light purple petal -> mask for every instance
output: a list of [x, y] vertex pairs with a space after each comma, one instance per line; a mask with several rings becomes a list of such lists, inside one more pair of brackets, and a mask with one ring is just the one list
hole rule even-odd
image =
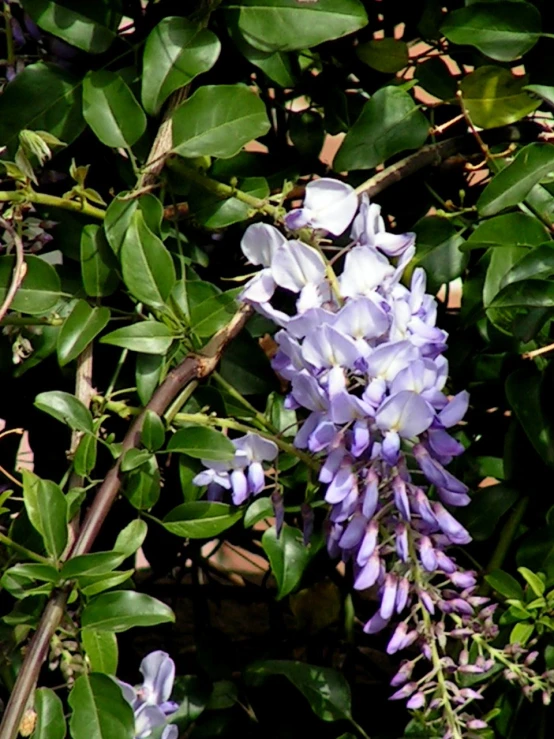
[[323, 281], [325, 277], [325, 264], [322, 257], [316, 250], [300, 241], [292, 240], [277, 250], [271, 264], [272, 273], [276, 283], [280, 286], [295, 293], [300, 292], [305, 285], [312, 283], [316, 285]]
[[366, 564], [359, 570], [355, 578], [353, 586], [355, 590], [364, 590], [375, 584], [379, 576], [381, 563], [378, 551], [375, 551], [368, 560]]
[[376, 348], [367, 360], [367, 370], [370, 378], [379, 377], [392, 382], [398, 373], [419, 357], [419, 353], [416, 347], [408, 341], [401, 341], [383, 344]]
[[265, 476], [262, 464], [259, 462], [254, 462], [249, 466], [247, 475], [248, 483], [248, 488], [251, 493], [256, 494], [262, 491], [265, 485]]
[[144, 678], [143, 687], [145, 703], [153, 704], [160, 704], [169, 699], [173, 686], [175, 675], [175, 664], [168, 654], [159, 650], [151, 653], [143, 659], [140, 666], [140, 670]]
[[452, 398], [448, 404], [439, 414], [439, 419], [444, 427], [449, 428], [459, 423], [462, 419], [467, 411], [469, 403], [469, 393], [466, 391], [462, 391]]
[[324, 325], [306, 336], [302, 346], [302, 355], [305, 360], [318, 369], [338, 366], [346, 368], [353, 367], [360, 354], [353, 339], [329, 325]]
[[240, 300], [255, 303], [267, 303], [272, 297], [275, 291], [276, 285], [270, 269], [263, 269], [248, 282], [240, 294]]
[[367, 527], [360, 546], [356, 559], [357, 563], [361, 566], [365, 565], [374, 552], [377, 544], [379, 529], [378, 521], [371, 521]]
[[394, 273], [394, 269], [386, 257], [375, 250], [365, 247], [355, 247], [346, 254], [344, 269], [339, 279], [341, 295], [347, 297], [369, 296], [389, 277]]
[[248, 486], [247, 479], [242, 469], [236, 469], [231, 472], [231, 484], [233, 492], [232, 495], [233, 503], [236, 505], [241, 505], [248, 498]]
[[363, 631], [368, 634], [373, 634], [378, 633], [384, 629], [388, 624], [388, 620], [383, 619], [379, 612], [376, 612], [369, 620], [364, 626]]
[[383, 619], [388, 620], [392, 616], [395, 607], [398, 583], [398, 577], [393, 573], [386, 574], [380, 609], [380, 613]]
[[255, 462], [269, 461], [273, 461], [276, 457], [278, 453], [278, 448], [274, 441], [266, 439], [255, 433], [249, 432], [244, 436], [234, 440], [233, 443], [237, 449], [244, 451], [247, 455], [248, 459]]
[[341, 235], [352, 221], [358, 207], [358, 200], [354, 188], [347, 184], [331, 178], [322, 178], [311, 182], [306, 187], [304, 206], [311, 211], [311, 225], [315, 228], [322, 229], [336, 236]]
[[334, 325], [337, 330], [349, 335], [355, 339], [372, 339], [380, 336], [385, 333], [389, 324], [389, 320], [385, 311], [372, 300], [366, 297], [360, 297], [347, 301], [338, 313]]
[[357, 488], [356, 478], [352, 470], [351, 464], [344, 464], [338, 471], [329, 485], [325, 494], [325, 500], [332, 504], [339, 503], [344, 500], [350, 491]]
[[274, 227], [270, 225], [262, 223], [257, 223], [249, 226], [244, 233], [241, 243], [241, 248], [243, 253], [251, 264], [269, 267], [277, 248], [287, 243], [285, 237]]
[[411, 438], [418, 435], [427, 429], [433, 421], [434, 412], [427, 402], [418, 395], [410, 391], [404, 390], [386, 399], [377, 412], [375, 419], [377, 427], [386, 431], [390, 430], [394, 431], [403, 438]]

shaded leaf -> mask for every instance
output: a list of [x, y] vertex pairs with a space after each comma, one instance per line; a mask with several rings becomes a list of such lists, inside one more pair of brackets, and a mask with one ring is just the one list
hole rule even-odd
[[83, 627], [102, 631], [121, 632], [137, 626], [151, 626], [163, 623], [175, 621], [175, 617], [171, 609], [160, 601], [146, 594], [132, 591], [116, 591], [99, 595], [87, 604], [83, 610], [81, 623]]
[[277, 600], [281, 599], [294, 590], [300, 582], [307, 566], [314, 553], [314, 546], [307, 547], [303, 542], [303, 535], [298, 529], [288, 526], [284, 526], [278, 538], [275, 525], [263, 533], [262, 540], [262, 546], [269, 559], [272, 572], [277, 582], [278, 589]]
[[99, 342], [117, 346], [145, 354], [164, 355], [172, 344], [174, 338], [169, 328], [164, 324], [152, 320], [148, 320], [129, 325], [116, 330], [102, 337]]
[[47, 391], [37, 395], [35, 399], [34, 406], [49, 414], [63, 423], [68, 425], [73, 429], [86, 432], [93, 432], [93, 427], [92, 416], [89, 410], [79, 399], [72, 395], [63, 391]]
[[114, 633], [106, 631], [96, 631], [92, 629], [81, 629], [81, 642], [89, 662], [91, 671], [115, 675], [117, 670], [118, 660], [118, 648], [117, 639]]
[[230, 440], [220, 432], [210, 428], [195, 425], [180, 429], [172, 436], [167, 447], [168, 451], [179, 452], [195, 458], [216, 461], [230, 461], [234, 456], [236, 449]]
[[194, 501], [181, 504], [168, 513], [163, 522], [164, 527], [173, 534], [185, 538], [213, 538], [236, 523], [244, 515], [242, 510], [223, 503], [203, 501]]
[[105, 307], [98, 307], [92, 308], [85, 300], [79, 300], [75, 305], [71, 313], [65, 320], [58, 337], [57, 347], [58, 359], [60, 366], [64, 366], [79, 356], [108, 323], [110, 318], [110, 310]]
[[[55, 269], [41, 258], [31, 255], [25, 255], [26, 274], [10, 306], [12, 310], [33, 315], [44, 313], [54, 308], [60, 298], [61, 287], [60, 280]], [[0, 256], [0, 302], [4, 300], [12, 280], [13, 272], [15, 265], [15, 256]]]
[[37, 714], [35, 730], [33, 734], [33, 739], [63, 739], [66, 735], [66, 724], [63, 704], [61, 700], [54, 691], [48, 688], [40, 688], [34, 691], [34, 707]]
[[103, 230], [101, 226], [91, 224], [84, 227], [81, 235], [80, 252], [81, 274], [85, 291], [90, 297], [106, 297], [113, 293], [119, 283], [119, 278], [115, 270], [116, 263], [110, 250]]
[[460, 248], [464, 251], [481, 248], [490, 248], [508, 245], [517, 246], [537, 246], [545, 241], [548, 237], [548, 232], [542, 223], [537, 218], [523, 213], [517, 212], [496, 216], [480, 223]]
[[23, 496], [25, 507], [31, 523], [41, 536], [47, 551], [51, 556], [57, 559], [63, 551], [67, 543], [67, 505], [65, 497], [60, 487], [51, 481], [42, 479], [28, 470], [23, 470]]

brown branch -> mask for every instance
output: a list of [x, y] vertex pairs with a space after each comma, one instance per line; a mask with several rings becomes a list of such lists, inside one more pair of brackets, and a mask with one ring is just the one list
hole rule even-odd
[[16, 260], [12, 276], [11, 282], [3, 302], [0, 308], [0, 320], [2, 320], [8, 311], [23, 280], [26, 274], [27, 268], [24, 258], [24, 249], [22, 239], [10, 223], [4, 219], [0, 219], [0, 225], [11, 234], [14, 242], [16, 253]]
[[[152, 410], [161, 416], [178, 394], [191, 382], [208, 377], [216, 368], [226, 347], [240, 332], [253, 312], [251, 306], [242, 306], [227, 325], [215, 335], [200, 353], [188, 355], [167, 377], [157, 390], [144, 410], [132, 423], [122, 443], [121, 456], [109, 472], [100, 487], [82, 525], [80, 533], [70, 553], [70, 557], [87, 553], [91, 548], [110, 509], [118, 494], [121, 485], [120, 470], [120, 460], [127, 450], [138, 447], [145, 410]], [[5, 739], [16, 739], [20, 723], [30, 692], [38, 678], [41, 667], [47, 655], [49, 643], [59, 625], [64, 613], [69, 591], [63, 589], [54, 592], [47, 605], [35, 634], [29, 645], [0, 726], [0, 738]]]

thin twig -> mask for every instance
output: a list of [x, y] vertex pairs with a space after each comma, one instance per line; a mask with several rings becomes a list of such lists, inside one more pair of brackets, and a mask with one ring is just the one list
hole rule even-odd
[[522, 354], [522, 359], [533, 359], [538, 356], [548, 353], [554, 350], [554, 344], [550, 344], [548, 345]]
[[0, 226], [9, 232], [12, 236], [16, 252], [16, 259], [11, 281], [10, 285], [0, 309], [0, 322], [8, 311], [23, 280], [26, 274], [27, 268], [24, 258], [24, 249], [23, 242], [20, 236], [11, 224], [4, 219], [0, 219]]

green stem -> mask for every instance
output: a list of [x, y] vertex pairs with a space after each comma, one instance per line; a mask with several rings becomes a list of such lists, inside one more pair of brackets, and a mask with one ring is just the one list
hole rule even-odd
[[85, 202], [63, 198], [42, 193], [36, 192], [30, 188], [22, 190], [6, 191], [0, 191], [0, 202], [31, 203], [53, 207], [81, 213], [102, 220], [105, 218], [105, 210], [96, 207]]
[[490, 572], [501, 567], [507, 555], [518, 528], [529, 503], [529, 497], [525, 496], [520, 499], [503, 527], [496, 547], [486, 567], [486, 572]]
[[3, 318], [0, 322], [0, 326], [60, 326], [64, 323], [64, 319], [60, 317], [53, 317], [49, 318], [25, 316], [25, 317], [15, 315], [11, 315]]
[[105, 397], [109, 399], [112, 397], [114, 389], [116, 384], [125, 361], [128, 355], [128, 349], [124, 349], [121, 353], [108, 388], [105, 393]]
[[269, 431], [278, 435], [278, 430], [266, 419], [264, 415], [260, 412], [232, 385], [223, 378], [218, 372], [214, 372], [212, 376], [215, 381], [224, 389], [226, 393], [236, 400], [246, 409], [251, 412], [254, 419]]
[[199, 381], [192, 381], [179, 395], [169, 408], [164, 417], [167, 426], [171, 425], [176, 415], [194, 393], [199, 385]]
[[0, 532], [0, 543], [1, 543], [17, 552], [38, 563], [52, 565], [51, 560], [36, 553], [19, 544]]
[[16, 62], [15, 48], [11, 22], [11, 12], [9, 2], [5, 1], [4, 6], [5, 31], [6, 37], [6, 53], [8, 66], [14, 67]]
[[[247, 433], [252, 432], [252, 428], [246, 425], [231, 419], [223, 419], [202, 414], [191, 414], [179, 413], [175, 415], [174, 420], [177, 424], [182, 423], [195, 423], [199, 425], [218, 427], [224, 429], [231, 429]], [[272, 441], [283, 451], [297, 457], [307, 465], [312, 470], [319, 471], [320, 467], [319, 463], [308, 454], [298, 449], [293, 445], [273, 434], [257, 430], [256, 433], [263, 437]]]
[[369, 735], [368, 735], [362, 727], [351, 717], [348, 718], [350, 719], [348, 719], [350, 723], [363, 738], [364, 739], [370, 739]]
[[198, 171], [187, 166], [182, 159], [175, 157], [170, 157], [167, 162], [167, 166], [177, 174], [182, 176], [222, 199], [228, 199], [233, 197], [248, 205], [255, 210], [262, 212], [277, 218], [280, 216], [280, 209], [270, 204], [263, 200], [250, 195], [230, 185], [225, 184], [205, 176]]

